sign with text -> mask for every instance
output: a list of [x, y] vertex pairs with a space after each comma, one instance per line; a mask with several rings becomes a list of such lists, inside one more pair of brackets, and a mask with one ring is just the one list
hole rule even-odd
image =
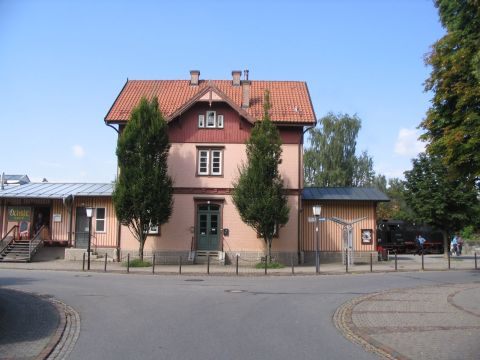
[[[316, 218], [314, 217], [308, 217], [308, 222], [311, 223], [315, 222], [316, 220]], [[326, 218], [318, 218], [318, 221], [326, 221]]]
[[21, 206], [10, 206], [12, 207], [8, 207], [8, 221], [11, 222], [26, 221], [30, 221], [31, 217], [31, 207]]
[[362, 244], [367, 245], [372, 244], [373, 236], [373, 234], [372, 229], [361, 229], [361, 238]]

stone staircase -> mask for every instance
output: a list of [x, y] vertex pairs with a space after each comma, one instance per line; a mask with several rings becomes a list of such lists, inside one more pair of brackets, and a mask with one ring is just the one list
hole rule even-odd
[[13, 241], [0, 252], [0, 262], [29, 262], [31, 258], [30, 249], [30, 240], [16, 240], [18, 241]]
[[225, 261], [225, 253], [221, 251], [213, 251], [197, 250], [195, 256], [195, 263], [198, 264], [205, 264], [209, 261], [207, 260], [210, 259], [210, 264], [217, 264], [224, 265]]

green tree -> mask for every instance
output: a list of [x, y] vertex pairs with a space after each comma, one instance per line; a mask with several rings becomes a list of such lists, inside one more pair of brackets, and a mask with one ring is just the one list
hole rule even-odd
[[270, 120], [269, 111], [271, 107], [269, 94], [267, 90], [264, 96], [264, 112], [262, 121], [256, 123], [246, 144], [247, 163], [242, 165], [239, 169], [239, 176], [233, 185], [233, 201], [243, 221], [263, 237], [268, 251], [268, 261], [271, 262], [271, 251], [272, 241], [280, 226], [286, 224], [289, 218], [289, 209], [286, 196], [283, 187], [283, 181], [278, 169], [281, 162], [282, 144], [279, 132], [275, 125]]
[[364, 151], [360, 157], [355, 156], [356, 146], [356, 139], [361, 126], [361, 121], [356, 115], [350, 116], [347, 114], [337, 114], [329, 113], [319, 121], [320, 127], [310, 130], [310, 144], [309, 148], [305, 150], [304, 157], [305, 184], [309, 186], [328, 186], [332, 187], [339, 186], [364, 186], [369, 184], [373, 179], [374, 175], [372, 158]]
[[431, 73], [425, 84], [425, 90], [433, 92], [432, 104], [420, 126], [427, 131], [422, 137], [430, 142], [427, 146], [427, 151], [431, 154], [442, 156], [451, 176], [459, 176], [474, 180], [480, 176], [480, 25], [480, 0], [435, 0], [435, 4], [438, 9], [441, 22], [447, 32], [445, 36], [432, 45], [432, 50], [425, 59], [426, 64], [432, 67]]
[[445, 248], [448, 249], [447, 244], [447, 240], [450, 236], [472, 222], [479, 215], [478, 208], [478, 189], [469, 182], [464, 179], [453, 179], [447, 175], [446, 168], [439, 156], [430, 156], [427, 154], [420, 154], [418, 158], [413, 160], [413, 169], [405, 172], [406, 181], [405, 184], [405, 199], [407, 204], [412, 210], [415, 216], [416, 222], [427, 224], [444, 231]]
[[365, 150], [359, 157], [355, 157], [353, 163], [354, 164], [353, 169], [352, 186], [357, 187], [366, 186], [371, 184], [375, 177], [375, 173], [373, 169], [373, 160]]
[[383, 192], [390, 198], [390, 202], [383, 202], [378, 204], [377, 209], [377, 219], [392, 219], [410, 221], [414, 221], [414, 216], [411, 210], [406, 203], [405, 196], [405, 182], [398, 178], [392, 178], [387, 180], [384, 175], [377, 175], [371, 185]]
[[150, 226], [161, 225], [167, 222], [172, 212], [173, 202], [172, 180], [168, 174], [168, 167], [167, 162], [170, 145], [167, 130], [167, 124], [159, 110], [157, 97], [150, 102], [143, 97], [138, 106], [133, 109], [128, 122], [118, 141], [116, 153], [118, 158], [119, 174], [113, 194], [113, 202], [118, 219], [123, 225], [127, 226], [139, 242], [139, 255], [142, 262], [145, 242], [150, 230]]

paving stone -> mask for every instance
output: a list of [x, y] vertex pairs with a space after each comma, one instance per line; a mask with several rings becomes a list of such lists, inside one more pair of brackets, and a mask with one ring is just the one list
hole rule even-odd
[[51, 337], [56, 332], [60, 319], [57, 309], [48, 301], [29, 294], [9, 289], [0, 289], [0, 358], [25, 358], [38, 356], [49, 343]]
[[74, 309], [59, 301], [47, 296], [42, 296], [12, 289], [0, 288], [0, 359], [65, 359], [72, 350], [78, 338], [80, 330], [80, 317]]
[[480, 343], [479, 339], [480, 323], [480, 283], [466, 283], [441, 286], [430, 286], [408, 289], [394, 290], [362, 297], [353, 300], [341, 306], [337, 311], [334, 317], [335, 324], [342, 331], [346, 338], [363, 346], [383, 358], [396, 359], [480, 359]]

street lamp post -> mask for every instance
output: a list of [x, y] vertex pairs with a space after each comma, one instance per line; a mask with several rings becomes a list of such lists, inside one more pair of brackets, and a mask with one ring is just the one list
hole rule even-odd
[[87, 264], [87, 270], [90, 270], [90, 261], [91, 241], [91, 230], [92, 222], [93, 208], [88, 207], [87, 209], [86, 207], [86, 214], [89, 220], [88, 237], [88, 242], [87, 253], [88, 259]]
[[313, 214], [315, 218], [315, 222], [316, 240], [316, 274], [319, 274], [320, 269], [320, 265], [319, 250], [320, 252], [319, 245], [319, 223], [321, 211], [321, 206], [319, 205], [314, 205], [312, 209], [313, 209]]

